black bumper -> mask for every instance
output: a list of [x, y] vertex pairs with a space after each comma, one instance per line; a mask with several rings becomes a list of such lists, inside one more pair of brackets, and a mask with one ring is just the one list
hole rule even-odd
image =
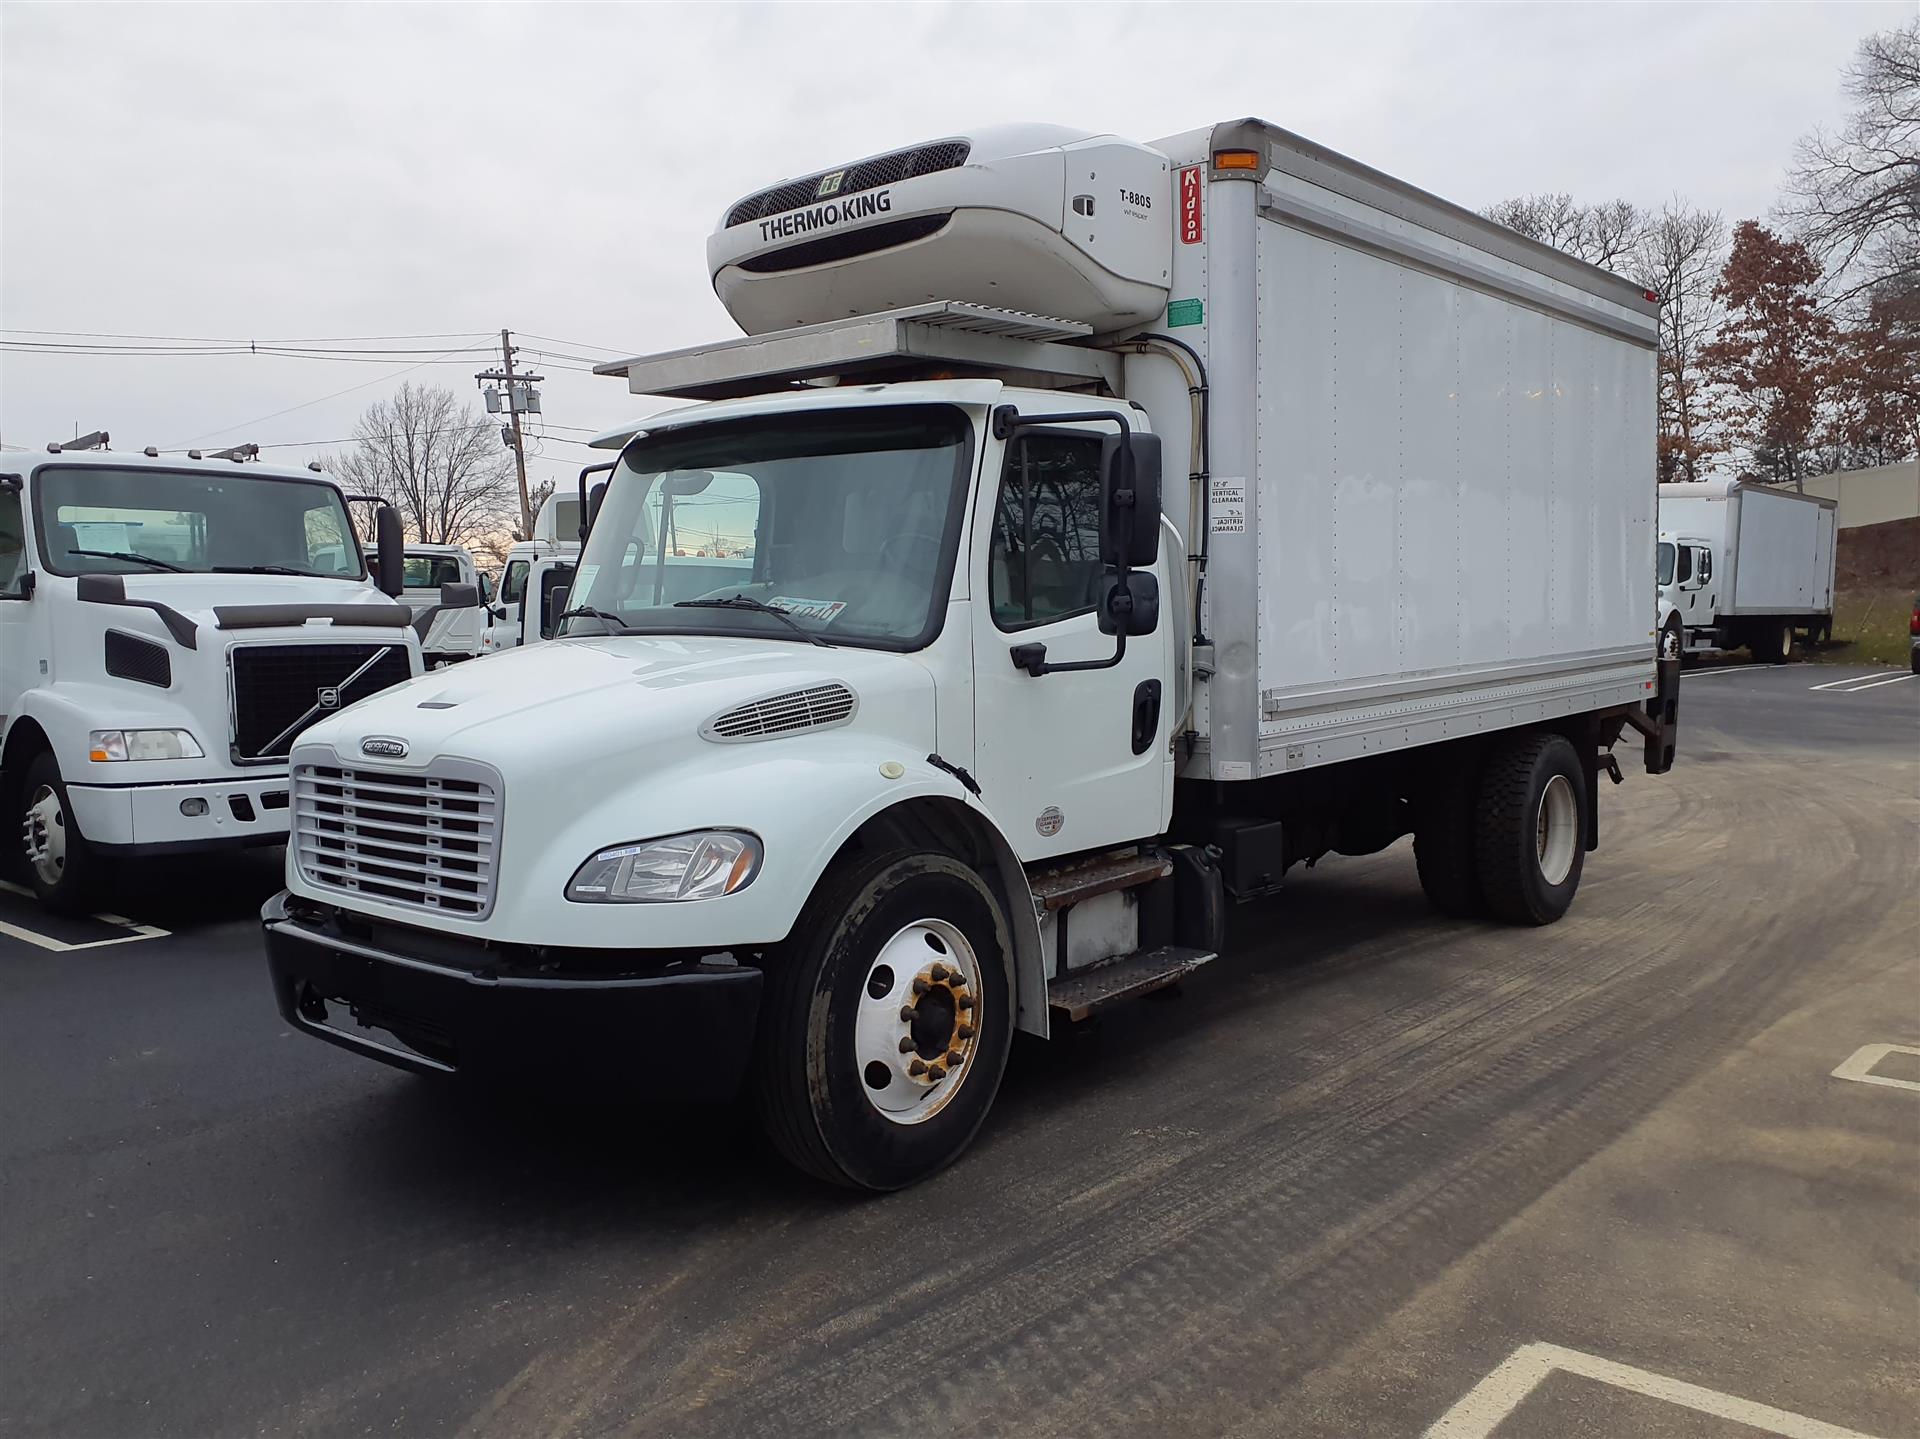
[[751, 1053], [761, 987], [761, 970], [745, 966], [685, 962], [654, 972], [562, 977], [497, 972], [403, 953], [389, 941], [362, 943], [344, 936], [323, 918], [293, 916], [284, 891], [262, 909], [269, 966], [279, 1011], [290, 1026], [348, 1049], [413, 1072], [467, 1075], [519, 1082], [547, 1081], [692, 1098], [723, 1098], [738, 1089]]

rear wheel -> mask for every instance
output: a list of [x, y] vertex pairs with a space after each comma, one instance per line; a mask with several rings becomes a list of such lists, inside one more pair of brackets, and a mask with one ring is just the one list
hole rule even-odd
[[1414, 847], [1418, 876], [1425, 895], [1436, 912], [1459, 918], [1482, 918], [1487, 911], [1480, 884], [1476, 846], [1478, 766], [1464, 753], [1458, 764], [1436, 780], [1423, 801], [1416, 819]]
[[997, 1092], [1010, 1047], [1013, 1016], [1007, 962], [1011, 944], [999, 906], [978, 874], [946, 854], [898, 851], [856, 858], [822, 880], [781, 952], [769, 957], [756, 1064], [756, 1099], [764, 1128], [783, 1156], [812, 1175], [850, 1187], [887, 1190], [911, 1185], [951, 1162], [970, 1144]]
[[1514, 737], [1490, 755], [1481, 783], [1476, 829], [1476, 850], [1482, 891], [1489, 911], [1496, 917], [1516, 924], [1545, 925], [1560, 919], [1570, 905], [1581, 876], [1585, 848], [1587, 784], [1576, 750], [1563, 735], [1535, 732]]
[[43, 905], [51, 912], [66, 914], [86, 913], [90, 908], [101, 862], [81, 832], [72, 811], [68, 794], [52, 752], [42, 752], [28, 765], [19, 795], [18, 842], [27, 880]]
[[1795, 635], [1793, 626], [1787, 622], [1777, 626], [1769, 625], [1754, 633], [1749, 642], [1749, 648], [1756, 662], [1768, 664], [1780, 664], [1789, 662], [1793, 657]]

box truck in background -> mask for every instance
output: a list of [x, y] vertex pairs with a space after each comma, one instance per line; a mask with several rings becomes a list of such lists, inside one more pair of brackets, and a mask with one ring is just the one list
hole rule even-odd
[[[1383, 849], [1409, 833], [1424, 891], [1442, 912], [1548, 925], [1572, 903], [1623, 736], [1656, 774], [1674, 761], [1678, 665], [1653, 654], [1655, 302], [1638, 288], [1269, 124], [1243, 119], [1145, 144], [1039, 125], [990, 128], [845, 163], [753, 193], [729, 208], [709, 243], [709, 273], [748, 338], [602, 366], [636, 392], [699, 402], [599, 436], [611, 459], [579, 494], [588, 529], [557, 640], [413, 684], [302, 736], [287, 890], [263, 914], [273, 985], [288, 1024], [385, 1062], [428, 1073], [497, 1073], [712, 1096], [748, 1080], [775, 1145], [812, 1174], [869, 1189], [907, 1185], [956, 1157], [987, 1115], [1011, 1042], [1181, 979], [1221, 949], [1227, 905], [1275, 891], [1295, 865]], [[735, 570], [675, 598], [667, 535], [710, 533]]]
[[1831, 636], [1836, 555], [1837, 501], [1774, 487], [1739, 481], [1713, 480], [1660, 485], [1658, 563], [1660, 653], [1669, 657], [1713, 653], [1746, 646], [1760, 663], [1781, 663], [1793, 657], [1796, 635], [1821, 643]]

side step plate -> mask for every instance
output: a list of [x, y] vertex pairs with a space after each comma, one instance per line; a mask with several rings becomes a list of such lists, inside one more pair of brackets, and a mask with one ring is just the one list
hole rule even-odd
[[1135, 952], [1049, 982], [1048, 990], [1049, 1009], [1055, 1016], [1077, 1022], [1110, 1005], [1158, 990], [1174, 983], [1217, 956], [1209, 951], [1171, 946], [1166, 946]]

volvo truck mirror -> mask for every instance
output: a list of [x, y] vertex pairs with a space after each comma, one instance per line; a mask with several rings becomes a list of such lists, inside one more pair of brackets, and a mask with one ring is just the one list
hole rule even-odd
[[376, 586], [384, 594], [397, 599], [404, 591], [404, 531], [399, 513], [392, 506], [383, 504], [375, 510], [376, 557]]

